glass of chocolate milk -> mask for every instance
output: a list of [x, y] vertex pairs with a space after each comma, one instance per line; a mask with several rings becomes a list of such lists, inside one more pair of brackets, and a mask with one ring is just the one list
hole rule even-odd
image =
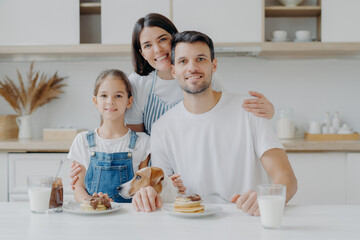
[[50, 210], [51, 210], [54, 212], [62, 212], [63, 200], [63, 188], [62, 179], [58, 177], [56, 180], [54, 176], [53, 178], [52, 187], [49, 205]]

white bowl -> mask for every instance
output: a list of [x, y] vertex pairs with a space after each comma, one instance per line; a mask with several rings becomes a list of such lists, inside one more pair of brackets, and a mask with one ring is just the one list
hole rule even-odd
[[288, 7], [294, 7], [301, 3], [302, 2], [304, 1], [302, 0], [278, 0], [279, 2]]

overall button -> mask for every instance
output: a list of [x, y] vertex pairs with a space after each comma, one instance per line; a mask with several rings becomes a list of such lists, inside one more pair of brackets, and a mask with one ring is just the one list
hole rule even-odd
[[95, 156], [95, 152], [91, 152], [91, 156]]
[[132, 157], [132, 153], [130, 151], [127, 155], [127, 157], [130, 157], [128, 158]]

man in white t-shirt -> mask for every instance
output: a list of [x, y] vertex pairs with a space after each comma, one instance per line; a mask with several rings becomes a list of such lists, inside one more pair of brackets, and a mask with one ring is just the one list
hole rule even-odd
[[[261, 167], [263, 167], [274, 183], [286, 185], [287, 189], [286, 203], [292, 198], [297, 189], [297, 181], [282, 145], [274, 133], [269, 121], [255, 116], [241, 108], [244, 98], [240, 95], [214, 91], [211, 86], [212, 74], [216, 71], [217, 61], [214, 56], [214, 50], [212, 40], [204, 34], [192, 31], [175, 34], [172, 45], [172, 53], [173, 75], [178, 81], [184, 93], [184, 100], [165, 114], [154, 124], [151, 139], [152, 164], [163, 169], [166, 174], [170, 175], [176, 173], [180, 174], [185, 185], [189, 192], [199, 194], [204, 196], [215, 193], [221, 197], [236, 202], [237, 207], [252, 215], [259, 215], [255, 186], [262, 183]], [[140, 190], [133, 198], [132, 204], [136, 210], [147, 211], [152, 211], [161, 206], [161, 200], [152, 187], [148, 187]]]

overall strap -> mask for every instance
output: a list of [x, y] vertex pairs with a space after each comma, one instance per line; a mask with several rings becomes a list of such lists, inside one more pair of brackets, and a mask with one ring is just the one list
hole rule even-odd
[[88, 144], [88, 147], [91, 148], [96, 146], [95, 139], [95, 131], [93, 130], [89, 130], [86, 136]]
[[135, 148], [136, 142], [139, 136], [133, 131], [131, 130], [130, 134], [130, 138], [129, 149], [133, 149], [132, 150]]
[[95, 131], [93, 130], [89, 130], [86, 136], [87, 141], [88, 145], [88, 148], [92, 157], [93, 156], [95, 155], [95, 148], [96, 144], [95, 139]]

